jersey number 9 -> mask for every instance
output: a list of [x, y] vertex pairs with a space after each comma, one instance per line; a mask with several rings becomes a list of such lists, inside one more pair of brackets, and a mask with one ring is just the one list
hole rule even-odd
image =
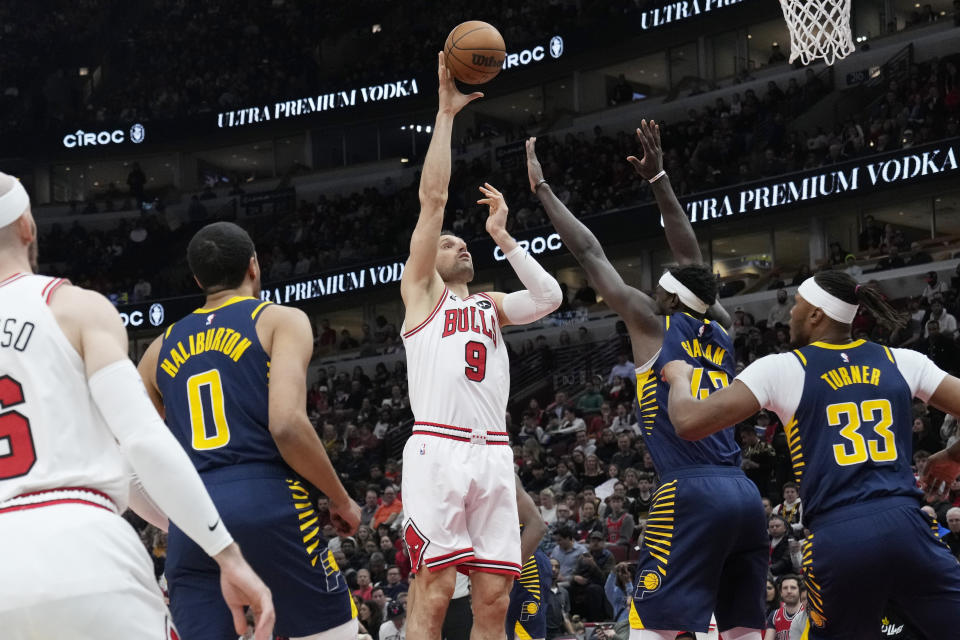
[[190, 377], [187, 381], [188, 400], [192, 432], [192, 447], [199, 451], [215, 449], [225, 446], [230, 441], [230, 432], [225, 413], [223, 390], [220, 375], [216, 368]]
[[[879, 463], [897, 460], [897, 451], [895, 437], [890, 428], [893, 422], [890, 402], [886, 399], [865, 400], [861, 403], [849, 402], [830, 404], [826, 409], [828, 424], [833, 427], [841, 427], [839, 434], [846, 441], [832, 446], [837, 465], [844, 466], [858, 464], [871, 460]], [[859, 430], [862, 424], [874, 421], [873, 430], [878, 437], [866, 440]]]

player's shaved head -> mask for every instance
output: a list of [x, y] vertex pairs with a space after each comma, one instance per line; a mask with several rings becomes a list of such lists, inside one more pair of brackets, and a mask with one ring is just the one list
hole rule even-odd
[[250, 263], [250, 259], [255, 255], [254, 243], [246, 231], [237, 225], [229, 222], [215, 222], [204, 227], [194, 235], [188, 246], [187, 257], [191, 271], [205, 293], [210, 294], [239, 287], [243, 281]]

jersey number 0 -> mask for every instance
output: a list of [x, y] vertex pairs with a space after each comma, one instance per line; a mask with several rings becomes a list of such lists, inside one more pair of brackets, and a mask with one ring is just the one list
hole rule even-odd
[[223, 389], [220, 374], [216, 368], [191, 376], [187, 381], [188, 400], [192, 434], [192, 445], [195, 450], [210, 450], [225, 446], [230, 441], [230, 432], [225, 411]]

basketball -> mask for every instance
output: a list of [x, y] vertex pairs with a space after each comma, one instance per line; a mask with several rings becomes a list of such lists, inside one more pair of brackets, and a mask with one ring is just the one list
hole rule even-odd
[[446, 64], [456, 79], [467, 84], [476, 85], [488, 82], [500, 72], [506, 55], [504, 39], [498, 30], [488, 23], [481, 21], [467, 21], [456, 26], [449, 34], [444, 45]]

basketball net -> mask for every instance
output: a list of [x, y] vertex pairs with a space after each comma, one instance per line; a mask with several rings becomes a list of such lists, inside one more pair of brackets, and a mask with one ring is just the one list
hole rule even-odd
[[779, 0], [784, 16], [789, 28], [791, 41], [791, 54], [789, 59], [791, 63], [799, 57], [804, 66], [822, 57], [828, 66], [852, 53], [855, 49], [850, 28], [850, 0]]

